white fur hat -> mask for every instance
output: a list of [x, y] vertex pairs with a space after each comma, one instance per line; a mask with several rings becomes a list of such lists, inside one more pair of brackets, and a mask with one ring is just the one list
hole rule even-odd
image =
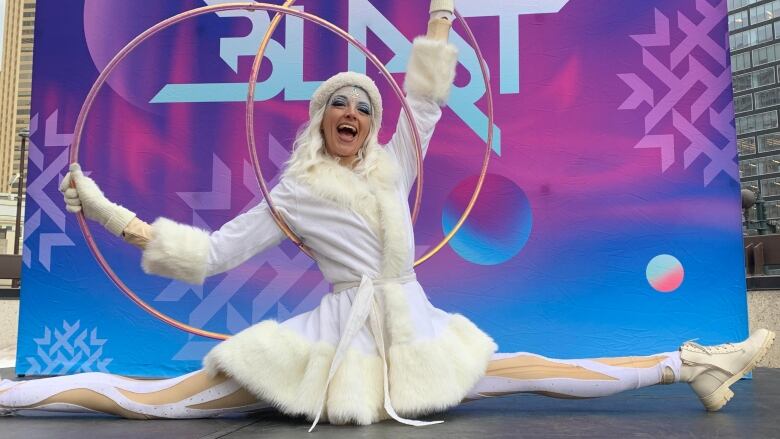
[[343, 72], [335, 75], [322, 83], [313, 94], [310, 101], [309, 112], [311, 118], [317, 111], [325, 106], [332, 95], [337, 90], [346, 86], [355, 86], [363, 90], [368, 94], [372, 107], [372, 118], [377, 133], [381, 127], [382, 113], [382, 100], [381, 95], [376, 85], [373, 80], [364, 74], [353, 72]]

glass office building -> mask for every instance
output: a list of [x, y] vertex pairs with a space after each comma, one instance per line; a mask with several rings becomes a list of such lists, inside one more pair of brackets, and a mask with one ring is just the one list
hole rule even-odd
[[[780, 132], [778, 114], [780, 107], [780, 0], [728, 0], [728, 21], [735, 110], [741, 186], [763, 196], [766, 201], [765, 208], [768, 219], [780, 220]], [[751, 217], [755, 220], [755, 209], [751, 209]]]

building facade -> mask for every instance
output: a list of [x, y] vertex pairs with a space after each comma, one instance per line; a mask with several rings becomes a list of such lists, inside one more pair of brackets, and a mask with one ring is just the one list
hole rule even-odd
[[29, 127], [31, 96], [35, 10], [35, 0], [6, 0], [4, 20], [2, 65], [0, 67], [0, 253], [12, 253], [16, 208], [16, 193], [18, 186], [21, 165], [26, 171], [27, 161], [25, 156], [24, 163], [20, 163], [21, 141], [19, 133]]
[[[741, 187], [762, 195], [765, 200], [765, 211], [768, 219], [780, 220], [780, 133], [778, 113], [780, 106], [780, 0], [728, 0], [728, 22], [733, 82], [735, 119], [740, 166]], [[750, 215], [755, 220], [755, 209], [751, 209]]]
[[15, 192], [15, 183], [20, 170], [20, 157], [21, 139], [18, 134], [22, 130], [28, 128], [30, 116], [35, 7], [35, 0], [7, 0], [4, 21], [3, 49], [2, 66], [0, 66], [0, 193]]

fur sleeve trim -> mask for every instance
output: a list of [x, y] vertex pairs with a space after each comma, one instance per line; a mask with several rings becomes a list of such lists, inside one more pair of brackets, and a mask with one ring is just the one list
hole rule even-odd
[[148, 274], [154, 274], [183, 281], [192, 284], [202, 284], [205, 278], [210, 244], [209, 233], [203, 230], [188, 225], [180, 224], [165, 218], [158, 218], [152, 225], [152, 237], [142, 255], [142, 269]]
[[454, 79], [458, 56], [457, 48], [453, 45], [442, 41], [433, 40], [425, 37], [417, 37], [413, 43], [405, 80], [404, 87], [407, 94], [430, 98], [440, 105], [445, 105]]

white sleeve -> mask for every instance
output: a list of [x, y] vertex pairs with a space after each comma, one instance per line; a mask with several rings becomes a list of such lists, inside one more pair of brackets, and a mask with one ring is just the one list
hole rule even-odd
[[[152, 225], [152, 238], [147, 245], [142, 255], [142, 267], [146, 273], [177, 279], [194, 284], [202, 284], [206, 277], [229, 270], [239, 265], [258, 253], [278, 244], [285, 236], [274, 221], [266, 200], [256, 206], [226, 223], [218, 230], [211, 233], [188, 225], [180, 224], [165, 218], [159, 218]], [[296, 199], [293, 185], [282, 180], [271, 192], [271, 197], [275, 207], [291, 226], [295, 221]]]
[[[286, 237], [273, 219], [268, 203], [265, 200], [246, 212], [234, 218], [210, 235], [209, 239], [210, 243], [206, 269], [206, 277], [227, 271], [239, 265], [259, 253], [280, 243]], [[282, 191], [272, 191], [271, 198], [278, 211], [287, 222], [291, 222], [291, 212], [288, 208], [287, 193]]]
[[[414, 40], [404, 81], [404, 87], [411, 110], [420, 135], [422, 153], [424, 158], [436, 124], [442, 115], [439, 107], [446, 104], [454, 79], [458, 56], [457, 47], [446, 42], [422, 36]], [[414, 141], [414, 133], [403, 111], [399, 118], [395, 134], [386, 147], [388, 151], [397, 161], [401, 169], [405, 194], [409, 192], [417, 174], [417, 159]]]
[[[401, 181], [404, 192], [408, 194], [417, 176], [417, 154], [414, 141], [414, 132], [405, 114], [402, 109], [398, 122], [395, 133], [386, 147], [387, 152], [397, 161], [401, 170]], [[410, 95], [407, 99], [420, 135], [422, 153], [424, 159], [436, 124], [441, 116], [441, 110], [435, 101]]]

